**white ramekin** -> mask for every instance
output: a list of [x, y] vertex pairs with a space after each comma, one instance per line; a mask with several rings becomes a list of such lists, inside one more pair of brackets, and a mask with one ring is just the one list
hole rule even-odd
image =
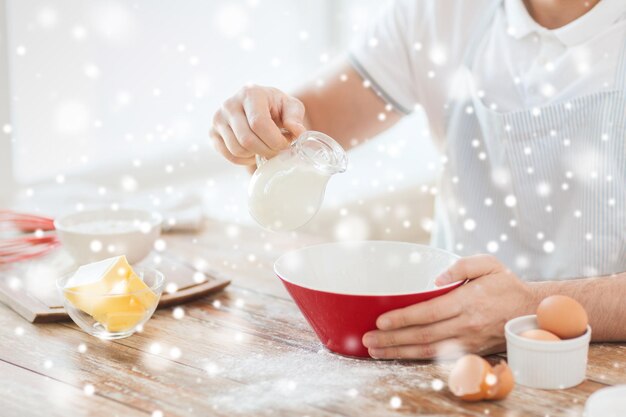
[[626, 416], [626, 385], [620, 385], [602, 389], [595, 392], [587, 399], [584, 415], [587, 417], [621, 417]]
[[516, 383], [532, 388], [545, 389], [564, 389], [578, 385], [585, 380], [588, 351], [591, 335], [591, 329], [588, 325], [587, 331], [581, 336], [573, 339], [558, 341], [538, 341], [519, 336], [519, 334], [527, 330], [539, 328], [535, 314], [516, 318], [507, 322], [505, 326], [505, 334], [507, 345], [507, 353], [508, 363], [513, 372]]

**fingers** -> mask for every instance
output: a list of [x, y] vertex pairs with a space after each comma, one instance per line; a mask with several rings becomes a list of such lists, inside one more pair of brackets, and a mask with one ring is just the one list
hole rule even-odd
[[304, 116], [304, 106], [300, 101], [283, 93], [276, 89], [257, 86], [248, 86], [243, 88], [234, 96], [228, 99], [214, 117], [212, 132], [212, 139], [216, 148], [229, 160], [243, 162], [247, 165], [252, 165], [251, 158], [255, 155], [259, 155], [269, 158], [289, 146], [290, 141], [281, 131], [280, 125], [284, 126], [290, 134], [297, 137], [307, 129], [303, 126]]
[[220, 135], [229, 152], [235, 157], [248, 159], [254, 157], [254, 153], [242, 147], [238, 141], [229, 125], [225, 124], [220, 125], [216, 126], [216, 130]]
[[305, 108], [302, 102], [292, 97], [283, 96], [281, 106], [281, 119], [283, 126], [289, 130], [295, 138], [297, 137], [306, 131], [304, 124]]
[[395, 310], [385, 313], [378, 317], [376, 324], [379, 330], [392, 330], [412, 326], [423, 325], [427, 325], [458, 316], [462, 312], [460, 303], [455, 302], [454, 294], [450, 293], [439, 297], [400, 309]]
[[370, 356], [376, 359], [428, 359], [445, 358], [457, 356], [463, 353], [463, 349], [456, 339], [447, 339], [431, 344], [396, 346], [381, 348], [371, 348], [367, 350]]
[[480, 254], [459, 259], [445, 272], [435, 279], [435, 284], [439, 286], [462, 280], [479, 278], [479, 277], [501, 271], [503, 267], [501, 263], [493, 255]]
[[210, 137], [212, 142], [215, 149], [229, 161], [234, 164], [241, 165], [253, 166], [256, 162], [255, 157], [243, 158], [237, 157], [232, 154], [225, 144], [224, 140], [220, 134], [216, 130], [212, 128], [210, 132]]
[[249, 125], [245, 114], [244, 114], [243, 107], [235, 111], [228, 110], [227, 113], [228, 123], [239, 143], [242, 147], [256, 155], [261, 155], [270, 159], [276, 152], [269, 148], [266, 143], [261, 140], [252, 130]]
[[283, 134], [272, 118], [270, 111], [270, 104], [267, 95], [253, 89], [246, 97], [243, 102], [243, 108], [250, 128], [267, 146], [270, 149], [277, 152], [286, 148], [289, 146], [289, 142]]
[[395, 330], [386, 331], [376, 330], [366, 333], [363, 338], [363, 344], [368, 348], [384, 348], [394, 346], [431, 344], [455, 336], [455, 320], [451, 319], [438, 322], [428, 325], [407, 327]]

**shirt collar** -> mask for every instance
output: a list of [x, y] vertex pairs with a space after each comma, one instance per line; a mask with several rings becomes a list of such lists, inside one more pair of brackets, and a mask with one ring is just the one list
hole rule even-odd
[[560, 28], [552, 30], [547, 29], [539, 25], [530, 15], [523, 1], [524, 0], [505, 0], [505, 14], [508, 25], [508, 33], [516, 39], [520, 39], [532, 33], [545, 34], [551, 34], [567, 46], [573, 46], [587, 41], [606, 29], [611, 25], [622, 18], [626, 11], [626, 1], [622, 0], [602, 0], [589, 11], [579, 18]]

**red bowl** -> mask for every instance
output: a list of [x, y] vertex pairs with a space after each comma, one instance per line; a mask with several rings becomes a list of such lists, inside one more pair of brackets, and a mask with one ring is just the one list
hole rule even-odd
[[378, 241], [328, 243], [311, 246], [286, 253], [275, 262], [274, 270], [321, 341], [330, 350], [339, 354], [361, 357], [369, 357], [368, 350], [362, 343], [362, 338], [365, 333], [376, 328], [376, 320], [382, 313], [411, 305], [443, 295], [462, 284], [458, 282], [441, 287], [434, 287], [434, 279], [459, 258], [453, 254], [433, 247], [404, 242]]

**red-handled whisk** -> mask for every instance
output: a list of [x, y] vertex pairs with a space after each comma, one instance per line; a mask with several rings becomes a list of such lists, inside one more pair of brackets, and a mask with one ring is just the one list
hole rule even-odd
[[54, 229], [53, 219], [43, 216], [20, 213], [8, 210], [0, 210], [0, 232], [19, 232], [21, 234], [0, 240], [0, 264], [6, 264], [20, 261], [44, 255], [60, 244]]

